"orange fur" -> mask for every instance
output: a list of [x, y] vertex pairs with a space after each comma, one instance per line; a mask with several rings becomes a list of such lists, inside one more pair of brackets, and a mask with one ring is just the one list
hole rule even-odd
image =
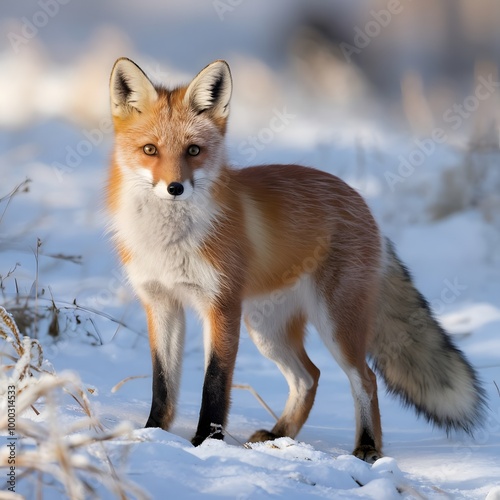
[[159, 347], [158, 337], [158, 333], [153, 316], [153, 312], [151, 307], [147, 304], [144, 304], [146, 314], [148, 333], [150, 348], [153, 353], [157, 351]]
[[[368, 209], [358, 194], [339, 179], [320, 171], [292, 165], [256, 167], [239, 170], [225, 170], [222, 176], [225, 182], [222, 188], [215, 186], [213, 196], [223, 212], [216, 229], [205, 242], [202, 252], [211, 264], [223, 272], [230, 282], [238, 281], [243, 284], [241, 297], [246, 298], [292, 285], [301, 274], [312, 272], [320, 268], [331, 248], [335, 248], [336, 267], [348, 265], [356, 266], [355, 258], [365, 261], [359, 270], [365, 273], [365, 267], [378, 270], [380, 254], [378, 229]], [[246, 216], [250, 203], [253, 220]], [[317, 189], [310, 183], [311, 179], [317, 183]], [[351, 229], [354, 225], [358, 229], [355, 235]], [[258, 225], [254, 232], [249, 225]], [[355, 268], [351, 280], [357, 275]]]

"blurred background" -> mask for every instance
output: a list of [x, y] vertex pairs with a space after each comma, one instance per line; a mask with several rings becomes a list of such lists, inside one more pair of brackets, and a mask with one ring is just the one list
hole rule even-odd
[[[0, 67], [2, 77], [0, 91], [0, 125], [6, 130], [22, 129], [49, 119], [62, 119], [78, 125], [93, 126], [107, 115], [107, 81], [111, 66], [117, 57], [124, 55], [134, 58], [158, 81], [175, 83], [190, 78], [212, 59], [225, 58], [231, 63], [235, 79], [235, 104], [259, 114], [282, 99], [306, 111], [312, 104], [325, 111], [333, 123], [343, 114], [369, 117], [376, 113], [381, 126], [408, 128], [412, 133], [425, 134], [441, 122], [445, 111], [471, 94], [481, 73], [497, 80], [500, 57], [500, 5], [494, 0], [467, 1], [397, 0], [346, 1], [296, 0], [278, 0], [273, 2], [240, 0], [132, 1], [29, 0], [21, 2], [3, 2], [1, 9]], [[498, 143], [498, 109], [489, 101], [482, 114], [490, 115], [472, 120], [467, 129], [477, 126], [476, 134], [485, 133], [480, 127], [489, 127]]]
[[[300, 162], [338, 174], [364, 194], [386, 233], [400, 241], [407, 223], [433, 223], [460, 214], [468, 214], [458, 226], [477, 229], [468, 253], [492, 265], [500, 263], [500, 27], [500, 3], [495, 0], [349, 0], [273, 0], [169, 0], [105, 0], [28, 0], [21, 2], [2, 2], [0, 18], [0, 196], [0, 236], [1, 278], [17, 261], [22, 263], [15, 274], [32, 281], [36, 236], [44, 242], [39, 252], [51, 258], [40, 261], [46, 276], [50, 270], [78, 262], [87, 264], [59, 275], [52, 286], [64, 293], [75, 288], [75, 274], [79, 279], [77, 294], [86, 289], [94, 298], [103, 287], [97, 277], [109, 277], [113, 264], [102, 258], [104, 248], [112, 255], [105, 234], [106, 217], [102, 202], [112, 138], [109, 116], [108, 81], [113, 62], [122, 55], [134, 59], [155, 82], [171, 85], [187, 82], [212, 59], [227, 59], [232, 69], [234, 88], [228, 140], [231, 162], [236, 166], [274, 162]], [[7, 195], [27, 179], [13, 200]], [[463, 228], [448, 238], [469, 237]]]

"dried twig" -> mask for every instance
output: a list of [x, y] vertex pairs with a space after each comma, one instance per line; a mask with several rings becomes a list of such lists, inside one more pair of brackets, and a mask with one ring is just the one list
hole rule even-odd
[[111, 390], [112, 394], [118, 391], [124, 384], [132, 380], [137, 379], [149, 378], [149, 376], [147, 375], [138, 375], [134, 376], [131, 376], [127, 377], [116, 384]]
[[12, 200], [15, 196], [21, 192], [25, 192], [29, 190], [28, 185], [32, 181], [28, 178], [19, 184], [9, 193], [7, 195], [0, 198], [0, 203], [7, 199], [6, 205], [0, 216], [0, 223], [1, 223], [6, 212]]
[[232, 387], [236, 389], [242, 389], [247, 390], [253, 394], [254, 396], [259, 402], [270, 414], [277, 422], [278, 418], [278, 417], [266, 403], [261, 396], [257, 393], [253, 387], [248, 384], [233, 384]]

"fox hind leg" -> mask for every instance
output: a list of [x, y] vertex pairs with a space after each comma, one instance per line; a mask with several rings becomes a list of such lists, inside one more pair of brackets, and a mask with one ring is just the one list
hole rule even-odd
[[246, 324], [252, 339], [262, 354], [275, 362], [289, 384], [289, 396], [282, 414], [271, 431], [261, 430], [256, 432], [249, 438], [249, 442], [256, 442], [270, 440], [284, 436], [295, 437], [305, 422], [313, 405], [319, 378], [319, 369], [311, 362], [303, 346], [306, 320], [303, 314], [296, 314], [279, 318], [281, 314], [274, 314], [272, 318], [262, 318], [258, 323], [251, 320], [251, 315], [246, 318]]
[[[357, 314], [339, 315], [339, 319], [334, 326], [333, 321], [325, 321], [318, 326], [318, 330], [325, 344], [339, 365], [345, 372], [349, 380], [354, 401], [356, 418], [356, 434], [353, 455], [367, 462], [372, 463], [382, 456], [382, 436], [380, 416], [377, 393], [377, 384], [375, 375], [366, 362], [366, 346], [370, 330], [369, 309], [364, 315], [361, 311]], [[344, 307], [343, 311], [351, 310]], [[332, 314], [328, 316], [336, 317]]]
[[382, 437], [380, 417], [377, 393], [377, 387], [375, 375], [365, 362], [364, 368], [356, 369], [351, 369], [348, 375], [355, 404], [356, 420], [356, 429], [355, 448], [352, 454], [369, 463], [373, 463], [381, 457]]

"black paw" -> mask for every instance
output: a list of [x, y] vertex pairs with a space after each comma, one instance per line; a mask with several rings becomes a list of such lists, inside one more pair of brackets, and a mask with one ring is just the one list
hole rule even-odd
[[377, 460], [382, 457], [382, 454], [378, 451], [372, 446], [368, 445], [361, 445], [354, 450], [352, 454], [358, 458], [370, 464], [372, 464]]
[[150, 416], [147, 421], [145, 425], [145, 428], [161, 428], [161, 426], [160, 422]]
[[205, 436], [196, 435], [191, 439], [191, 443], [195, 446], [199, 446], [206, 438]]

